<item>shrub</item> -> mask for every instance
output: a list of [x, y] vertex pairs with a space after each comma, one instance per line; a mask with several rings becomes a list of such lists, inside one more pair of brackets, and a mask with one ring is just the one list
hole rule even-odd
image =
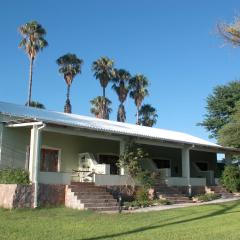
[[239, 192], [240, 190], [240, 168], [238, 166], [228, 165], [229, 166], [225, 166], [222, 177], [221, 178], [221, 183], [225, 186], [228, 191], [233, 192]]
[[139, 188], [136, 192], [136, 198], [135, 196], [136, 201], [140, 202], [144, 201], [148, 201], [149, 199], [148, 189], [146, 188]]
[[154, 177], [151, 173], [150, 171], [143, 171], [139, 173], [138, 172], [137, 178], [139, 182], [140, 182], [143, 187], [147, 188], [151, 188], [154, 184], [155, 182]]
[[222, 196], [220, 194], [212, 193], [207, 193], [205, 194], [198, 195], [194, 198], [197, 198], [198, 201], [207, 202], [207, 201], [211, 201], [217, 199], [218, 199]]
[[29, 184], [29, 176], [28, 172], [22, 169], [13, 169], [8, 168], [4, 169], [0, 169], [0, 184]]

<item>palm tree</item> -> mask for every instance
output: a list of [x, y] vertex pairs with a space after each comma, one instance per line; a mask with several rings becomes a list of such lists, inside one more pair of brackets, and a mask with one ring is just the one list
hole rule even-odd
[[72, 109], [69, 96], [70, 96], [70, 87], [74, 78], [76, 75], [81, 73], [81, 67], [83, 63], [83, 60], [79, 58], [74, 54], [69, 53], [67, 54], [66, 54], [57, 59], [56, 61], [59, 66], [59, 73], [62, 74], [67, 85], [67, 96], [66, 103], [64, 107], [64, 112], [67, 113], [71, 113], [72, 111]]
[[34, 61], [39, 51], [44, 49], [48, 44], [44, 37], [46, 33], [45, 29], [36, 21], [31, 21], [19, 27], [19, 31], [23, 38], [19, 44], [19, 48], [23, 48], [29, 58], [30, 62], [29, 77], [28, 91], [28, 95], [27, 106], [30, 106], [32, 93], [32, 85], [33, 65]]
[[121, 122], [125, 122], [126, 118], [126, 114], [124, 106], [124, 104], [123, 104], [127, 97], [129, 90], [129, 88], [128, 83], [131, 77], [130, 73], [127, 71], [123, 69], [115, 69], [115, 76], [113, 79], [114, 84], [113, 84], [112, 88], [116, 93], [118, 96], [120, 103], [118, 110], [117, 119], [117, 121]]
[[90, 101], [91, 105], [92, 103], [92, 108], [90, 109], [91, 113], [95, 115], [95, 117], [105, 119], [109, 119], [109, 116], [112, 110], [110, 107], [111, 103], [112, 102], [108, 99], [102, 96], [98, 96]]
[[99, 80], [102, 88], [103, 88], [102, 101], [101, 100], [102, 105], [102, 109], [104, 112], [103, 116], [107, 116], [107, 102], [104, 100], [106, 96], [105, 95], [106, 88], [109, 82], [113, 79], [115, 75], [114, 68], [114, 64], [113, 60], [112, 60], [107, 57], [102, 57], [97, 60], [93, 62], [92, 66], [92, 70], [94, 73], [95, 78]]
[[145, 126], [151, 127], [156, 124], [158, 116], [157, 113], [156, 109], [149, 104], [145, 104], [140, 108], [139, 113], [139, 124]]
[[114, 67], [114, 63], [113, 60], [112, 60], [107, 57], [101, 57], [101, 58], [93, 62], [92, 67], [92, 71], [94, 72], [94, 76], [100, 81], [101, 86], [103, 89], [103, 95], [101, 96], [105, 97], [105, 91], [108, 84], [113, 78], [115, 75], [113, 67]]
[[139, 124], [139, 110], [144, 99], [148, 94], [148, 89], [147, 91], [148, 84], [148, 80], [144, 75], [138, 74], [131, 78], [129, 82], [130, 93], [130, 97], [134, 99], [135, 104], [137, 108], [136, 119], [137, 119], [136, 124]]
[[[31, 107], [42, 109], [46, 109], [45, 108], [44, 104], [41, 103], [37, 101], [31, 101], [29, 105]], [[24, 105], [28, 106], [28, 102]]]

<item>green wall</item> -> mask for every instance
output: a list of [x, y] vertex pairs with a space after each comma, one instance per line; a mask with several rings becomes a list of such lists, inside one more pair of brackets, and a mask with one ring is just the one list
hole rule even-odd
[[3, 168], [8, 167], [21, 168], [25, 168], [26, 160], [27, 146], [29, 146], [30, 142], [30, 128], [10, 128], [3, 126], [2, 131], [1, 152], [1, 156], [0, 167]]
[[43, 132], [42, 141], [42, 145], [45, 145], [49, 147], [60, 148], [61, 150], [61, 161], [60, 170], [64, 172], [68, 172], [78, 167], [78, 153], [82, 153], [87, 152], [93, 153], [96, 158], [98, 153], [106, 153], [119, 154], [119, 142], [101, 139], [86, 138], [86, 137], [67, 135], [49, 132]]

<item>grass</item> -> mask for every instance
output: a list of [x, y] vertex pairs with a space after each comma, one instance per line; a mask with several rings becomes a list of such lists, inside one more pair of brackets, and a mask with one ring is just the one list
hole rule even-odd
[[41, 239], [54, 239], [93, 240], [123, 239], [140, 240], [142, 239], [147, 240], [155, 239], [166, 240], [209, 240], [207, 239], [216, 240], [236, 240], [240, 239], [239, 229], [240, 217], [240, 201], [235, 201], [222, 204], [209, 205], [185, 208], [154, 212], [129, 214], [103, 214], [86, 211], [80, 211], [63, 208], [45, 208], [34, 210], [8, 210], [0, 209], [0, 240], [9, 240], [16, 239], [20, 240], [24, 239], [32, 239], [36, 240]]

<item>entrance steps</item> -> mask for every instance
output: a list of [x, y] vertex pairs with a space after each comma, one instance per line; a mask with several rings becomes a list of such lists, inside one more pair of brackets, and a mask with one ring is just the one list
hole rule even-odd
[[154, 188], [157, 196], [159, 198], [165, 199], [169, 201], [174, 204], [187, 203], [192, 203], [192, 200], [181, 192], [177, 187], [172, 187], [165, 185], [167, 184], [161, 183], [160, 184], [156, 184]]
[[66, 186], [65, 202], [65, 206], [70, 208], [79, 209], [87, 209], [95, 211], [117, 211], [118, 209], [118, 204], [116, 199], [114, 199], [112, 195], [108, 192], [107, 191], [106, 187], [95, 186], [94, 183], [93, 183], [71, 182], [71, 184]]

